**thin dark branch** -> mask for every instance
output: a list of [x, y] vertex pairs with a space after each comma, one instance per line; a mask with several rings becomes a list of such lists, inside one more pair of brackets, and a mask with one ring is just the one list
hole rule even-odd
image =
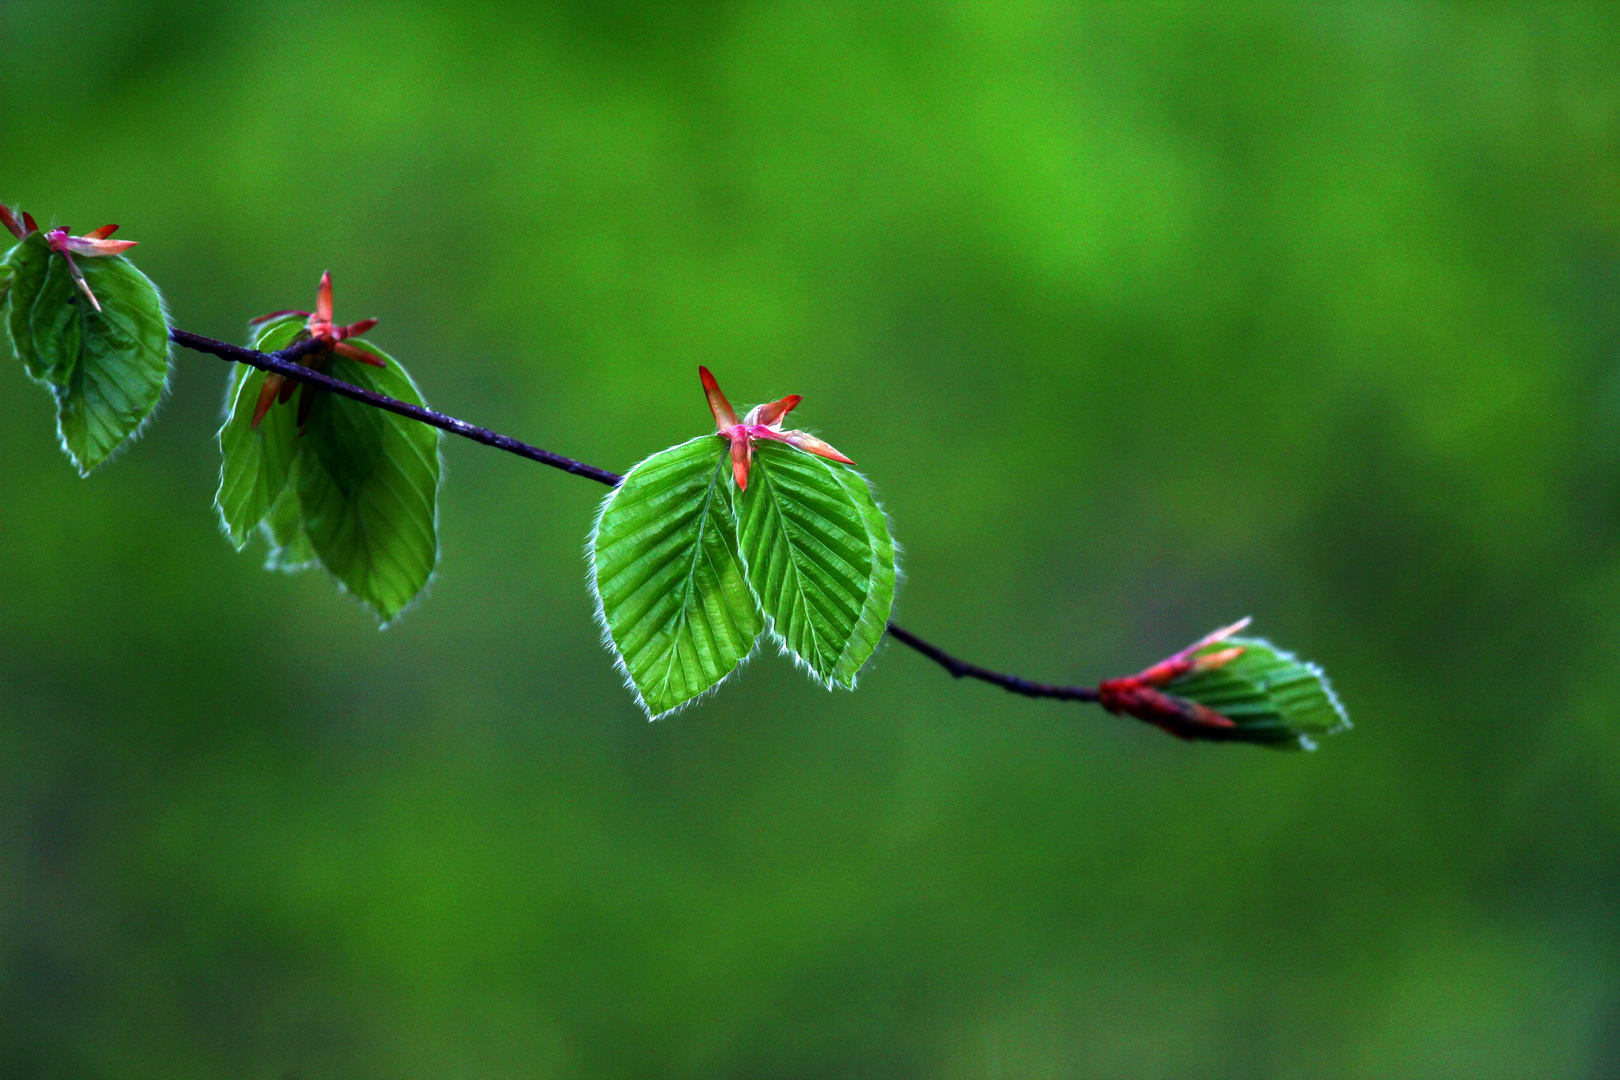
[[[323, 347], [320, 341], [307, 340], [274, 353], [264, 353], [171, 328], [171, 341], [186, 348], [264, 370], [403, 416], [478, 442], [615, 488], [623, 480], [619, 475], [536, 447], [436, 411], [411, 404], [349, 384], [299, 364], [298, 359]], [[958, 659], [891, 621], [886, 626], [892, 637], [944, 667], [953, 677], [978, 679], [1026, 697], [1085, 702], [1099, 701], [1098, 692], [1093, 688], [1050, 685], [992, 671]]]
[[1013, 693], [1029, 697], [1085, 702], [1098, 702], [1100, 693], [1094, 688], [1075, 686], [1062, 686], [1035, 682], [1011, 675], [994, 672], [954, 657], [890, 620], [886, 627], [891, 636], [944, 667], [955, 678], [972, 678], [999, 686]]
[[171, 329], [170, 338], [174, 343], [193, 350], [279, 374], [287, 378], [326, 390], [378, 408], [411, 418], [456, 435], [613, 487], [623, 481], [621, 476], [533, 446], [512, 438], [421, 406], [414, 405], [346, 383], [297, 363], [298, 358], [322, 347], [320, 342], [311, 340], [299, 343], [279, 352], [268, 354], [218, 341], [177, 329]]

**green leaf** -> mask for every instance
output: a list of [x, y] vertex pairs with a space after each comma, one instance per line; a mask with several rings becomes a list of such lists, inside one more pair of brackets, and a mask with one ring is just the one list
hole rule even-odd
[[853, 688], [857, 674], [881, 641], [895, 592], [895, 550], [885, 519], [862, 477], [847, 466], [775, 441], [758, 441], [747, 488], [740, 498], [740, 548], [748, 577], [780, 645], [825, 686]]
[[13, 274], [8, 328], [14, 349], [31, 377], [50, 386], [58, 403], [58, 431], [64, 448], [82, 473], [88, 474], [138, 431], [158, 403], [166, 384], [170, 356], [167, 319], [156, 287], [123, 256], [81, 257], [77, 264], [102, 307], [98, 312], [74, 283], [64, 256], [51, 253], [42, 233], [34, 233], [7, 258]]
[[1348, 716], [1320, 668], [1278, 648], [1263, 639], [1232, 638], [1199, 651], [1202, 655], [1231, 647], [1243, 647], [1242, 656], [1218, 668], [1198, 673], [1166, 687], [1169, 692], [1208, 706], [1234, 722], [1237, 727], [1219, 735], [1222, 740], [1254, 742], [1285, 749], [1315, 749], [1314, 737], [1332, 734], [1350, 727]]
[[[376, 610], [386, 625], [402, 613], [428, 583], [438, 560], [437, 489], [440, 473], [438, 429], [333, 394], [303, 386], [298, 395], [317, 393], [309, 408], [298, 464], [297, 488], [305, 533], [321, 564], [352, 594]], [[382, 369], [335, 355], [326, 371], [336, 379], [414, 404], [424, 404], [418, 390], [400, 364], [365, 342], [350, 342], [389, 361]], [[271, 408], [291, 411], [298, 401]]]
[[598, 619], [633, 692], [651, 718], [663, 717], [720, 684], [749, 655], [765, 623], [738, 556], [736, 523], [730, 493], [727, 443], [709, 434], [652, 455], [634, 467], [603, 504], [588, 545]]
[[227, 401], [227, 417], [218, 434], [222, 455], [221, 479], [215, 502], [227, 535], [238, 550], [244, 548], [287, 485], [300, 447], [294, 407], [272, 407], [256, 429], [250, 424], [267, 372], [236, 364]]
[[49, 267], [51, 253], [46, 243], [35, 234], [17, 245], [8, 254], [6, 262], [13, 275], [7, 321], [7, 331], [13, 350], [31, 379], [42, 382], [45, 378], [45, 369], [35, 352], [30, 320], [34, 303], [38, 296]]
[[288, 483], [272, 505], [260, 528], [270, 544], [265, 569], [292, 573], [319, 566], [319, 558], [304, 528], [303, 511], [298, 488], [299, 463], [295, 457], [289, 471]]

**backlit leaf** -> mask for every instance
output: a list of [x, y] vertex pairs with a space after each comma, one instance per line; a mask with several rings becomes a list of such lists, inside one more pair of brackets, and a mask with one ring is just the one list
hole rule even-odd
[[778, 642], [824, 686], [853, 687], [857, 674], [881, 640], [895, 592], [895, 550], [885, 519], [862, 477], [849, 467], [778, 442], [759, 440], [747, 490], [740, 495], [740, 550], [749, 578]]
[[[298, 462], [298, 490], [305, 534], [321, 563], [349, 592], [372, 607], [386, 624], [396, 618], [426, 586], [438, 561], [437, 490], [440, 473], [438, 429], [331, 393], [303, 386], [298, 395], [313, 393]], [[350, 342], [388, 360], [382, 369], [334, 355], [326, 371], [337, 379], [413, 404], [424, 404], [418, 389], [398, 363], [365, 342]], [[290, 410], [298, 404], [298, 398], [281, 408]]]
[[752, 650], [764, 622], [738, 556], [736, 525], [730, 493], [728, 450], [724, 441], [710, 434], [657, 453], [635, 466], [605, 501], [589, 542], [592, 581], [603, 628], [633, 691], [649, 716], [655, 719], [681, 707], [722, 682]]
[[[222, 455], [221, 480], [215, 503], [224, 529], [238, 551], [244, 547], [286, 487], [299, 447], [295, 408], [271, 408], [256, 429], [250, 423], [267, 373], [238, 363], [234, 364], [226, 402], [226, 419], [218, 434]], [[261, 326], [253, 333], [251, 347], [269, 353], [288, 346], [303, 329], [302, 317], [289, 317]]]
[[[300, 384], [290, 399], [270, 406], [256, 430], [250, 425], [266, 373], [242, 366], [233, 376], [225, 423], [219, 434], [223, 461], [217, 505], [227, 533], [240, 549], [258, 527], [270, 543], [266, 568], [296, 572], [319, 563], [347, 590], [375, 610], [387, 625], [421, 593], [437, 564], [437, 504], [439, 431], [427, 425]], [[338, 355], [323, 359], [324, 370], [335, 378], [414, 404], [423, 404], [420, 393], [399, 363], [366, 342], [349, 342], [387, 360], [386, 368], [372, 367]], [[252, 347], [272, 353], [301, 338], [304, 318], [290, 315], [256, 328]], [[297, 418], [307, 411], [302, 432]]]
[[288, 572], [297, 572], [319, 566], [319, 559], [304, 528], [303, 511], [298, 488], [299, 461], [295, 458], [291, 466], [287, 484], [272, 505], [260, 527], [270, 545], [264, 569]]

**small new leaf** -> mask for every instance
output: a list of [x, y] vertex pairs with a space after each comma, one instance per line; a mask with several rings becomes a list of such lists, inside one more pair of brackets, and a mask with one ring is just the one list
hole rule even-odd
[[1169, 686], [1170, 692], [1211, 709], [1233, 722], [1227, 740], [1258, 743], [1283, 749], [1315, 749], [1315, 739], [1347, 729], [1351, 726], [1346, 712], [1321, 669], [1261, 639], [1234, 637], [1201, 648], [1194, 659], [1213, 657], [1230, 650], [1242, 650], [1228, 662], [1202, 667], [1196, 664], [1191, 674]]
[[1185, 739], [1251, 742], [1283, 749], [1315, 749], [1314, 738], [1349, 728], [1349, 718], [1320, 669], [1262, 640], [1236, 637], [1250, 622], [1247, 618], [1215, 632], [1135, 675], [1104, 681], [1098, 688], [1100, 704], [1113, 713], [1135, 716]]
[[740, 561], [727, 466], [729, 459], [727, 444], [710, 434], [660, 452], [637, 464], [604, 502], [588, 544], [592, 588], [605, 638], [639, 703], [653, 720], [669, 714], [720, 684], [750, 653], [765, 623]]

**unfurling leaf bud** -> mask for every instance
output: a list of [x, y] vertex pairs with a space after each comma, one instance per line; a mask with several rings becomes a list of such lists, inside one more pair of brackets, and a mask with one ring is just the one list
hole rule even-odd
[[1102, 705], [1111, 712], [1137, 717], [1185, 739], [1252, 742], [1281, 749], [1315, 749], [1314, 738], [1349, 728], [1350, 721], [1322, 671], [1261, 639], [1233, 637], [1248, 625], [1247, 619], [1214, 633], [1137, 675], [1106, 681], [1097, 688]]

